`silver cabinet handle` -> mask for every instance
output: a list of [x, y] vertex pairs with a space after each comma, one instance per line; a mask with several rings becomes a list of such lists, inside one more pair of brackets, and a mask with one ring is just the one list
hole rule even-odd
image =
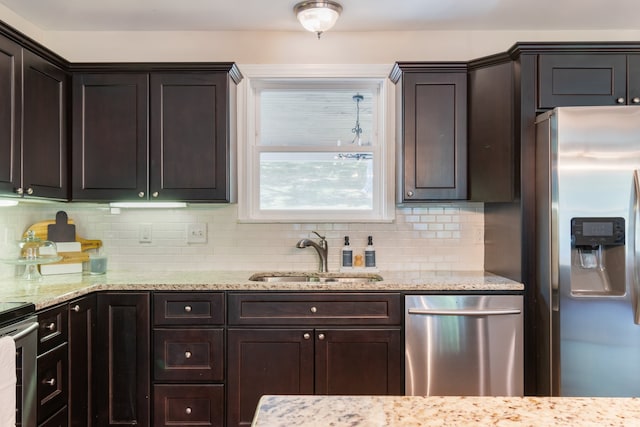
[[478, 316], [501, 315], [506, 315], [521, 314], [521, 309], [491, 309], [467, 310], [453, 309], [449, 310], [445, 309], [409, 309], [408, 312], [411, 315], [432, 315], [455, 316]]
[[44, 326], [44, 328], [50, 331], [55, 331], [56, 329], [56, 323], [52, 322], [47, 325]]
[[20, 187], [15, 190], [18, 195], [23, 195], [24, 193], [24, 191], [22, 187]]
[[184, 311], [188, 313], [190, 313], [192, 311], [192, 307], [190, 305], [186, 305], [184, 308]]
[[311, 313], [315, 313], [317, 312], [317, 308], [315, 306], [310, 308]]
[[159, 195], [159, 193], [157, 192], [153, 192], [152, 195], [153, 198], [157, 198]]
[[79, 312], [80, 310], [80, 306], [76, 304], [77, 305], [75, 305], [70, 309], [75, 312]]
[[318, 334], [318, 339], [322, 341], [323, 340], [325, 339], [325, 335], [323, 333], [319, 333], [321, 334]]
[[185, 353], [185, 357], [186, 359], [190, 359], [192, 357], [192, 353], [190, 351], [186, 351]]
[[310, 335], [309, 333], [305, 333], [304, 332], [303, 337], [305, 340], [309, 340], [311, 336]]
[[625, 98], [619, 97], [621, 98], [617, 98], [616, 101], [619, 104], [624, 104], [625, 102]]
[[145, 197], [145, 193], [141, 191], [141, 192], [138, 193], [138, 197], [140, 198], [144, 198]]
[[413, 191], [408, 191], [407, 194], [408, 197], [413, 197], [414, 193]]
[[27, 190], [27, 194], [30, 195], [32, 195], [34, 192], [33, 188], [29, 187]]
[[43, 384], [46, 384], [50, 386], [54, 386], [56, 383], [56, 382], [55, 378], [52, 378], [48, 380], [42, 380]]
[[192, 412], [192, 408], [188, 407], [185, 409], [185, 413], [188, 415], [190, 415]]
[[634, 97], [633, 99], [632, 97], [632, 101], [635, 105], [636, 104], [640, 103], [640, 97]]

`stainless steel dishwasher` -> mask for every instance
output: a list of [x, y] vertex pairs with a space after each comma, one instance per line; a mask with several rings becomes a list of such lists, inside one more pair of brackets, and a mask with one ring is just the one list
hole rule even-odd
[[523, 396], [523, 299], [521, 295], [453, 295], [409, 295], [405, 297], [405, 395], [444, 396]]

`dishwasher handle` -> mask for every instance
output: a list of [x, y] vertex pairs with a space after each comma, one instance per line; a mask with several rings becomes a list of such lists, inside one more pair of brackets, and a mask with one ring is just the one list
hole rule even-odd
[[474, 310], [452, 309], [419, 309], [411, 308], [407, 310], [409, 315], [429, 315], [452, 316], [477, 316], [502, 315], [514, 315], [521, 314], [521, 309], [482, 309]]

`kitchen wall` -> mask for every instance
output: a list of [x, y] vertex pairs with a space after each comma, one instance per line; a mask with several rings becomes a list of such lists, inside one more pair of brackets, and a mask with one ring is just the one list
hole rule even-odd
[[[78, 235], [84, 238], [103, 240], [105, 249], [109, 257], [109, 271], [154, 270], [159, 271], [222, 270], [246, 271], [265, 270], [312, 270], [318, 267], [317, 254], [313, 248], [297, 249], [294, 244], [301, 238], [311, 237], [314, 229], [326, 235], [329, 245], [329, 270], [336, 271], [339, 267], [339, 252], [345, 235], [349, 235], [356, 254], [363, 249], [368, 235], [373, 235], [379, 270], [481, 270], [483, 266], [483, 204], [461, 202], [397, 207], [395, 223], [377, 224], [354, 223], [346, 224], [245, 224], [237, 222], [237, 204], [213, 205], [183, 209], [122, 209], [119, 214], [113, 214], [106, 205], [49, 203], [43, 204], [24, 204], [14, 207], [0, 208], [0, 246], [21, 237], [23, 232], [33, 223], [54, 218], [57, 210], [65, 210], [76, 225]], [[186, 224], [207, 222], [208, 234], [206, 244], [186, 244]], [[152, 224], [152, 243], [139, 243], [139, 232], [141, 224]], [[12, 266], [0, 264], [0, 277], [10, 277], [19, 272]]]
[[[397, 207], [395, 223], [386, 224], [238, 224], [236, 205], [197, 207], [180, 210], [135, 210], [112, 214], [108, 208], [82, 204], [36, 204], [0, 209], [0, 243], [19, 237], [31, 223], [55, 217], [56, 210], [65, 209], [76, 223], [81, 237], [103, 240], [110, 256], [110, 270], [208, 270], [311, 269], [317, 267], [314, 249], [295, 250], [294, 245], [298, 239], [309, 236], [311, 230], [319, 230], [328, 236], [330, 248], [329, 269], [338, 269], [338, 255], [343, 235], [350, 234], [355, 250], [363, 245], [368, 234], [373, 235], [378, 254], [378, 264], [382, 270], [475, 270], [483, 268], [483, 204], [458, 203]], [[36, 27], [0, 4], [0, 19], [72, 62], [133, 61], [232, 61], [241, 64], [389, 64], [389, 70], [395, 61], [463, 61], [505, 51], [518, 41], [594, 41], [640, 40], [640, 30], [562, 31], [415, 31], [348, 32], [329, 31], [319, 40], [312, 34], [303, 30], [292, 32], [168, 32], [49, 31]], [[205, 221], [208, 225], [208, 244], [185, 243], [186, 223]], [[152, 243], [138, 243], [139, 224], [152, 224]], [[0, 278], [14, 275], [14, 267], [0, 265]]]

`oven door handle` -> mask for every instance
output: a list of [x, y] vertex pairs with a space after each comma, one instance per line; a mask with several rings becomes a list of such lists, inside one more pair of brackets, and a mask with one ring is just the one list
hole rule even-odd
[[408, 309], [408, 313], [411, 315], [432, 315], [455, 316], [478, 316], [501, 315], [509, 315], [520, 314], [522, 310], [516, 309], [489, 309], [467, 310], [462, 309], [460, 310], [453, 309], [449, 310], [445, 309]]
[[21, 330], [14, 335], [10, 336], [15, 340], [13, 341], [18, 341], [32, 332], [38, 329], [39, 324], [36, 322], [34, 322], [27, 327]]

